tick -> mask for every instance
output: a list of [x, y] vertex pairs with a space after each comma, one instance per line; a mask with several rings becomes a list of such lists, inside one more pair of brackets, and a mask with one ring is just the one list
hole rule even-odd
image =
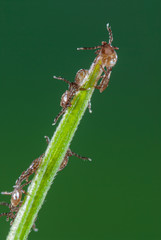
[[101, 56], [102, 58], [102, 63], [101, 67], [103, 71], [103, 76], [101, 76], [102, 79], [99, 85], [94, 87], [97, 88], [102, 93], [107, 87], [109, 83], [112, 70], [116, 63], [118, 58], [117, 54], [115, 50], [118, 50], [118, 48], [113, 46], [112, 47], [113, 37], [112, 31], [110, 26], [109, 28], [109, 24], [107, 24], [107, 30], [109, 33], [109, 42], [102, 41], [102, 44], [98, 46], [92, 47], [85, 47], [77, 48], [77, 50], [86, 50], [99, 49], [95, 52], [97, 55], [97, 56], [95, 60], [99, 57]]
[[[74, 82], [71, 82], [61, 77], [59, 77], [53, 76], [54, 80], [55, 79], [61, 80], [67, 83], [69, 87], [62, 96], [61, 98], [60, 105], [62, 108], [62, 109], [59, 114], [58, 114], [54, 120], [53, 124], [51, 125], [55, 125], [60, 116], [64, 114], [67, 108], [71, 106], [71, 101], [72, 99], [78, 91], [82, 91], [89, 90], [82, 87], [81, 88], [83, 80], [87, 74], [88, 72], [88, 70], [82, 69], [80, 69], [76, 74]], [[88, 106], [90, 113], [91, 111], [91, 106], [89, 102]]]
[[[22, 193], [27, 194], [25, 190], [23, 189], [26, 185], [30, 184], [32, 180], [29, 181], [28, 179], [31, 175], [37, 171], [44, 156], [44, 154], [38, 158], [34, 160], [26, 171], [24, 171], [16, 181], [14, 186], [12, 187], [14, 188], [12, 192], [1, 192], [1, 194], [6, 195], [11, 195], [11, 197], [10, 204], [5, 202], [0, 202], [0, 205], [7, 206], [9, 207], [10, 212], [6, 213], [1, 213], [0, 216], [5, 216], [7, 217], [7, 221], [9, 221], [10, 218], [11, 220], [10, 225], [12, 225], [17, 214], [23, 202], [22, 200], [21, 202], [22, 197]], [[33, 225], [33, 230], [36, 231], [38, 230], [35, 225], [35, 222]], [[22, 184], [23, 181], [26, 181], [26, 183]]]

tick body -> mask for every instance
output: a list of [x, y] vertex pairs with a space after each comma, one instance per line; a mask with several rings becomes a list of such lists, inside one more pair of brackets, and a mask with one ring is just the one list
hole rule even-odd
[[110, 26], [109, 28], [109, 24], [107, 24], [107, 29], [109, 33], [109, 42], [102, 41], [102, 44], [98, 46], [93, 47], [89, 47], [77, 48], [77, 50], [89, 50], [96, 49], [98, 50], [94, 53], [98, 54], [95, 60], [95, 63], [100, 56], [102, 60], [102, 64], [101, 67], [103, 71], [103, 76], [101, 76], [102, 79], [99, 85], [94, 87], [97, 88], [102, 93], [107, 87], [109, 83], [112, 70], [116, 63], [118, 58], [117, 54], [115, 50], [119, 50], [117, 49], [119, 48], [112, 46], [113, 38], [112, 32]]
[[61, 77], [59, 77], [53, 76], [54, 80], [55, 79], [61, 80], [67, 83], [69, 87], [62, 96], [61, 98], [60, 105], [62, 108], [62, 109], [59, 114], [58, 114], [54, 120], [53, 125], [55, 125], [60, 116], [64, 114], [67, 108], [71, 106], [71, 101], [72, 99], [78, 91], [81, 91], [88, 90], [82, 87], [81, 87], [84, 77], [87, 75], [88, 71], [89, 70], [81, 69], [77, 72], [74, 82], [70, 82], [67, 80]]

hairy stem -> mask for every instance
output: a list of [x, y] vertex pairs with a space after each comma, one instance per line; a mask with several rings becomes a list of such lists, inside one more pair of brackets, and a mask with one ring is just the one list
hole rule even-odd
[[58, 170], [69, 147], [72, 139], [83, 115], [87, 107], [92, 95], [95, 88], [94, 87], [97, 83], [102, 73], [102, 68], [103, 62], [102, 58], [97, 56], [90, 68], [88, 75], [84, 78], [82, 87], [86, 88], [88, 91], [79, 91], [74, 97], [71, 103], [71, 107], [69, 107], [64, 115], [57, 128], [48, 146], [44, 157], [41, 165], [38, 171], [28, 189], [28, 194], [25, 198], [24, 202], [18, 213], [16, 218], [12, 226], [8, 235], [7, 240], [23, 240], [27, 239], [29, 233], [32, 227], [45, 198], [50, 187]]

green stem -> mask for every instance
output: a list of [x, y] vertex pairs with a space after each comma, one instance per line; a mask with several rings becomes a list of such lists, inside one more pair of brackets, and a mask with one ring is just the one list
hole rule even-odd
[[92, 86], [96, 85], [102, 73], [102, 68], [99, 66], [104, 64], [101, 56], [97, 56], [90, 68], [88, 74], [83, 81], [83, 85], [88, 91], [79, 91], [73, 98], [71, 107], [68, 108], [55, 132], [48, 146], [44, 157], [41, 165], [38, 171], [28, 189], [28, 194], [25, 198], [24, 202], [17, 215], [8, 235], [7, 240], [23, 240], [27, 239], [29, 233], [32, 227], [46, 196], [55, 176], [58, 171], [66, 152], [70, 145], [72, 139], [78, 126], [81, 119], [87, 107], [92, 95], [95, 88]]

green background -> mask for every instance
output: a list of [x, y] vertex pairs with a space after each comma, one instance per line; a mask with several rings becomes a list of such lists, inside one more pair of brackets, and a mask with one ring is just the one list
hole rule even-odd
[[[81, 1], [28, 0], [28, 1], [0, 0], [0, 97], [1, 108], [0, 119], [0, 144], [1, 148], [0, 181], [0, 191], [11, 191], [16, 179], [30, 164], [33, 160], [43, 153], [46, 147], [46, 143], [43, 137], [47, 134], [50, 138], [55, 130], [55, 126], [51, 126], [54, 118], [60, 110], [60, 97], [67, 88], [66, 84], [52, 78], [53, 75], [61, 76], [73, 81], [76, 73], [80, 68], [88, 69], [95, 56], [93, 51], [76, 51], [77, 47], [99, 45], [102, 40], [108, 41], [108, 34], [106, 28], [106, 23], [110, 23], [114, 37], [113, 45], [119, 47], [118, 54], [118, 63], [113, 69], [108, 89], [101, 94], [96, 90], [92, 99], [92, 115], [87, 111], [72, 142], [71, 149], [81, 155], [91, 157], [93, 161], [88, 163], [71, 156], [68, 166], [58, 174], [50, 190], [36, 222], [39, 232], [30, 232], [29, 239], [88, 240], [103, 239], [116, 240], [161, 240], [161, 234], [161, 112], [161, 75], [160, 70], [161, 60], [160, 1], [121, 1], [117, 0]], [[0, 240], [5, 238], [9, 230], [9, 225], [4, 218], [0, 218]], [[9, 196], [0, 196], [0, 201], [9, 201]], [[4, 206], [0, 206], [0, 212], [9, 211]]]

